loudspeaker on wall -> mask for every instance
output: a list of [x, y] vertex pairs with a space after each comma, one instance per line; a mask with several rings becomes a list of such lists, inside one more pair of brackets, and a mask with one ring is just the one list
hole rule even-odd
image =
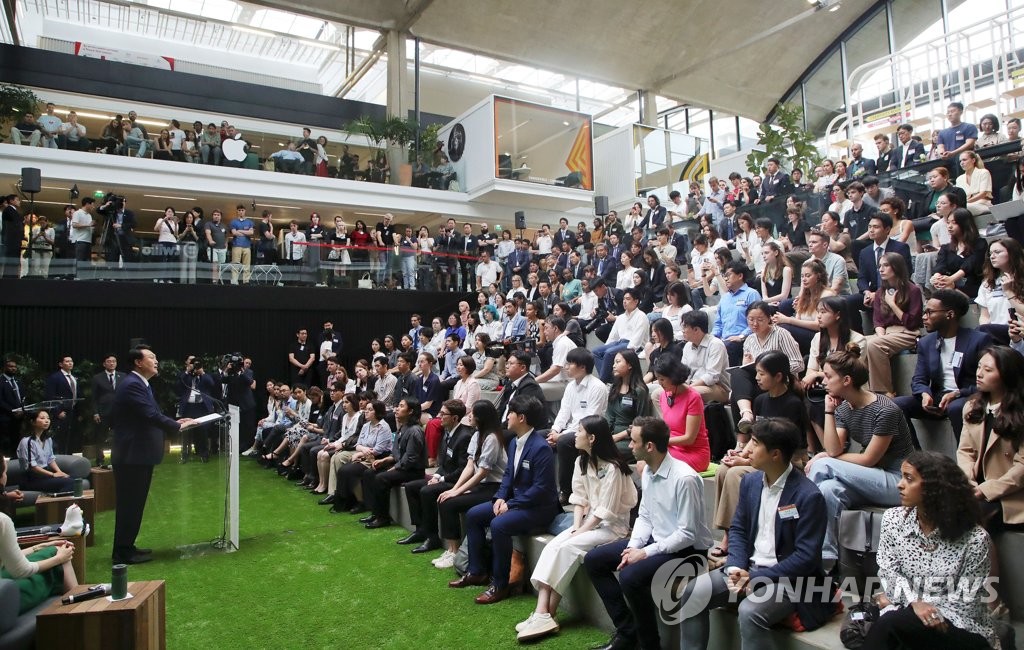
[[26, 167], [21, 170], [22, 181], [21, 184], [21, 191], [25, 193], [39, 193], [41, 190], [41, 174], [40, 169], [36, 168]]
[[518, 229], [526, 229], [526, 219], [525, 212], [521, 211], [517, 211], [515, 214], [515, 227]]
[[599, 216], [606, 216], [609, 212], [608, 196], [599, 195], [595, 197], [595, 214]]

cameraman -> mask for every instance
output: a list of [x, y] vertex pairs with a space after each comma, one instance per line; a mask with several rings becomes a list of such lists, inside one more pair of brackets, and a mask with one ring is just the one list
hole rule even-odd
[[254, 394], [255, 382], [251, 368], [251, 362], [238, 353], [224, 355], [221, 362], [221, 368], [216, 379], [222, 385], [226, 399], [226, 403], [239, 407], [239, 450], [248, 449], [253, 446], [256, 424], [256, 403]]
[[[216, 412], [215, 396], [218, 392], [218, 387], [213, 378], [205, 373], [203, 362], [193, 355], [189, 355], [185, 362], [184, 371], [180, 372], [176, 393], [179, 398], [178, 416], [193, 419]], [[209, 440], [211, 429], [210, 425], [203, 425], [182, 432], [180, 463], [187, 463], [190, 458], [193, 445], [196, 453], [204, 464], [209, 460]]]
[[122, 196], [111, 193], [106, 196], [102, 205], [98, 208], [98, 212], [105, 217], [103, 236], [105, 261], [109, 263], [117, 263], [119, 256], [125, 262], [134, 262], [135, 230], [137, 223], [134, 213], [126, 208], [126, 199]]

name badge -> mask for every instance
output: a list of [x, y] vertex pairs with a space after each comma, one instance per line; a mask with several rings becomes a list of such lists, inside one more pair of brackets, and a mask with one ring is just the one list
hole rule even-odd
[[522, 467], [525, 471], [530, 469], [530, 461], [528, 460], [523, 460], [522, 463]]
[[632, 407], [634, 403], [632, 397], [628, 396], [621, 398], [621, 405], [624, 407]]
[[952, 356], [952, 366], [955, 368], [960, 368], [962, 363], [963, 357], [963, 353], [955, 351]]
[[579, 405], [581, 409], [587, 409], [588, 403], [586, 400], [580, 400]]
[[447, 456], [449, 457], [453, 457], [453, 449], [449, 448], [446, 451]]
[[795, 504], [791, 504], [793, 505], [788, 505], [780, 507], [779, 506], [778, 513], [781, 519], [786, 520], [794, 520], [800, 518]]

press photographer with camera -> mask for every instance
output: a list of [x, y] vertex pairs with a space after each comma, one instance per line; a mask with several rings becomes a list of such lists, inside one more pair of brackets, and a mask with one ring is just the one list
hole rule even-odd
[[220, 362], [220, 368], [214, 379], [222, 386], [228, 405], [233, 405], [239, 407], [239, 449], [250, 449], [254, 442], [256, 423], [256, 403], [254, 394], [255, 382], [251, 366], [251, 361], [240, 353], [236, 352], [223, 355]]
[[126, 197], [112, 193], [108, 193], [97, 210], [104, 218], [104, 224], [101, 237], [101, 243], [107, 263], [117, 263], [119, 258], [125, 262], [136, 262], [135, 253], [136, 238], [134, 232], [137, 226], [137, 221], [133, 212], [126, 207]]
[[[178, 413], [180, 417], [195, 419], [216, 412], [217, 395], [221, 393], [215, 380], [205, 372], [204, 362], [193, 354], [186, 358], [184, 369], [179, 375], [176, 393], [179, 398]], [[208, 462], [210, 451], [209, 438], [211, 425], [205, 425], [182, 432], [182, 447], [180, 463], [184, 464], [190, 460], [192, 448], [203, 463]]]

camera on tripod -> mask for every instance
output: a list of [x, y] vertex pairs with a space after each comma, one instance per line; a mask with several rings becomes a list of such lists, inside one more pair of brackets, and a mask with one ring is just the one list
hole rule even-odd
[[107, 193], [97, 211], [105, 215], [112, 212], [116, 212], [122, 210], [126, 200], [124, 196], [113, 193]]

